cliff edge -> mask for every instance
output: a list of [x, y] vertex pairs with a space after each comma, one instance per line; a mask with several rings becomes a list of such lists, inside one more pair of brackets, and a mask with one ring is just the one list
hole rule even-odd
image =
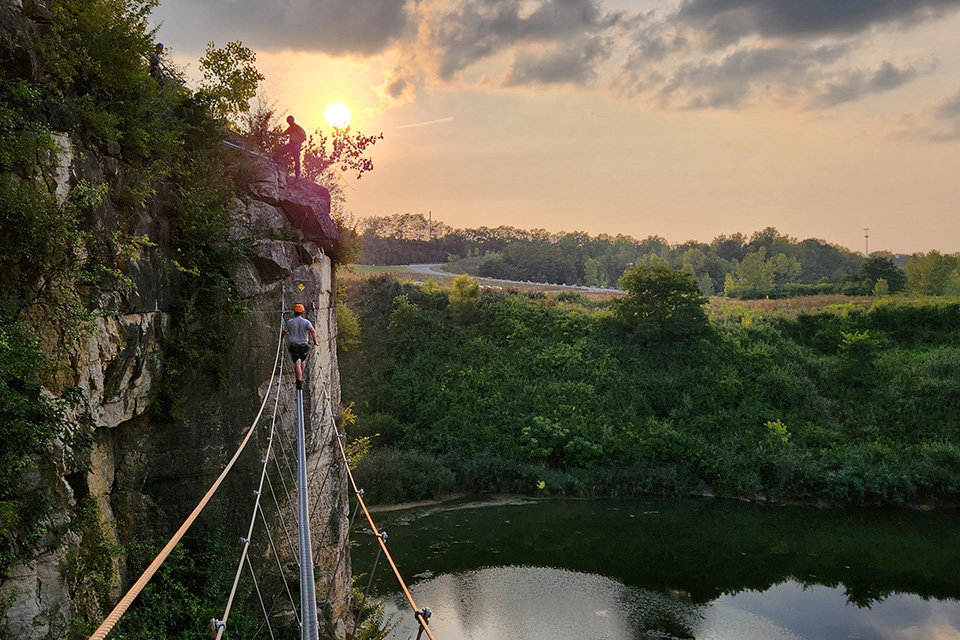
[[[20, 639], [63, 638], [82, 620], [94, 621], [136, 576], [132, 553], [137, 544], [165, 540], [191, 510], [231, 457], [267, 392], [284, 308], [303, 302], [321, 344], [311, 352], [306, 372], [305, 409], [308, 420], [308, 468], [314, 475], [314, 540], [318, 559], [318, 600], [331, 591], [332, 618], [341, 635], [349, 629], [350, 564], [347, 550], [347, 498], [345, 472], [338, 466], [334, 419], [341, 399], [336, 354], [336, 290], [334, 258], [338, 248], [337, 227], [331, 219], [329, 193], [317, 184], [285, 177], [273, 163], [235, 154], [233, 160], [253, 173], [245, 196], [233, 202], [228, 239], [241, 250], [223, 269], [242, 309], [225, 339], [232, 345], [215, 381], [206, 367], [178, 372], [180, 383], [172, 389], [165, 355], [177, 314], [183, 314], [181, 277], [170, 241], [170, 222], [155, 203], [139, 209], [132, 227], [151, 244], [122, 266], [132, 285], [128, 291], [99, 292], [92, 310], [96, 321], [61, 363], [56, 389], [72, 389], [79, 399], [66, 412], [73, 436], [60, 441], [22, 480], [52, 506], [32, 559], [14, 565], [0, 581], [0, 600], [5, 606], [2, 631]], [[195, 527], [198, 536], [223, 535], [233, 541], [246, 532], [270, 421], [263, 420], [237, 467]], [[83, 181], [99, 185], [114, 178], [119, 155], [61, 133], [57, 191], [64, 191]], [[97, 229], [119, 214], [108, 200], [92, 212], [91, 228]], [[293, 408], [293, 379], [286, 350], [281, 405]], [[279, 496], [280, 512], [264, 499], [268, 519], [290, 518], [288, 496]], [[257, 564], [273, 557], [261, 529], [253, 547]], [[295, 442], [296, 425], [291, 412], [277, 423], [287, 443]], [[217, 561], [235, 566], [240, 548]], [[174, 399], [174, 413], [158, 406], [162, 397]], [[285, 562], [293, 559], [289, 548], [277, 549]], [[284, 566], [295, 581], [295, 567]]]

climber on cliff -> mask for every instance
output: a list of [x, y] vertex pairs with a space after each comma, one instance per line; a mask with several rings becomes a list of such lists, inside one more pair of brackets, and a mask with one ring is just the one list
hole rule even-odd
[[288, 337], [289, 344], [288, 349], [294, 363], [297, 389], [302, 389], [302, 378], [309, 347], [307, 340], [310, 335], [314, 345], [319, 346], [315, 329], [310, 321], [302, 317], [304, 310], [303, 304], [297, 303], [294, 307], [294, 317], [286, 321], [286, 328], [283, 332], [283, 337]]
[[288, 128], [279, 135], [288, 138], [288, 142], [277, 149], [273, 155], [273, 160], [279, 164], [281, 158], [285, 155], [289, 155], [293, 157], [295, 164], [295, 176], [299, 179], [301, 170], [301, 148], [307, 137], [305, 130], [300, 126], [295, 123], [295, 119], [292, 115], [287, 117]]

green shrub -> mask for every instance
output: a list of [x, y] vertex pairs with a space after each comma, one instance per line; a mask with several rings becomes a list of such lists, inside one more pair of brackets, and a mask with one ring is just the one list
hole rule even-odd
[[371, 452], [358, 462], [355, 474], [359, 484], [371, 502], [402, 502], [437, 497], [446, 492], [453, 491], [456, 486], [453, 472], [433, 456], [415, 451], [400, 451], [393, 449], [379, 449]]
[[34, 550], [33, 545], [43, 532], [41, 527], [49, 507], [42, 495], [23, 474], [34, 467], [39, 456], [50, 451], [52, 441], [63, 433], [64, 421], [62, 405], [52, 401], [41, 393], [40, 380], [46, 366], [39, 342], [23, 324], [0, 318], [0, 463], [5, 472], [0, 479], [0, 524], [5, 533], [0, 539], [0, 575], [5, 575], [12, 564], [32, 557]]
[[[582, 495], [695, 492], [707, 484], [719, 494], [752, 498], [762, 491], [772, 499], [825, 499], [851, 503], [906, 503], [931, 499], [956, 501], [960, 475], [951, 461], [960, 439], [957, 423], [960, 323], [949, 324], [956, 311], [951, 305], [878, 305], [867, 311], [721, 322], [695, 340], [644, 340], [605, 311], [544, 305], [518, 296], [480, 296], [470, 317], [451, 313], [445, 296], [381, 278], [351, 284], [344, 299], [361, 318], [361, 344], [341, 358], [345, 400], [356, 403], [359, 434], [383, 433], [395, 485], [378, 476], [380, 500], [433, 496], [447, 490], [538, 492], [538, 482], [547, 482], [544, 491]], [[424, 464], [433, 460], [444, 471], [414, 472], [396, 467], [406, 455]]]

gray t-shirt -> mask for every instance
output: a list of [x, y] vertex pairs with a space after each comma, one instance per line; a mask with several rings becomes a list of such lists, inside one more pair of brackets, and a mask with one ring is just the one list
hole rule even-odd
[[310, 332], [313, 328], [312, 322], [301, 316], [296, 316], [286, 321], [286, 329], [290, 343], [297, 344], [308, 344], [310, 341]]

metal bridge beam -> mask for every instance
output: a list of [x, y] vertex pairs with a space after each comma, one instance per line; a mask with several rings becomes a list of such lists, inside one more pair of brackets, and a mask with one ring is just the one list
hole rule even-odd
[[301, 640], [318, 640], [319, 631], [310, 523], [306, 450], [302, 389], [296, 389], [297, 426], [298, 496], [299, 531], [300, 583], [302, 620]]

